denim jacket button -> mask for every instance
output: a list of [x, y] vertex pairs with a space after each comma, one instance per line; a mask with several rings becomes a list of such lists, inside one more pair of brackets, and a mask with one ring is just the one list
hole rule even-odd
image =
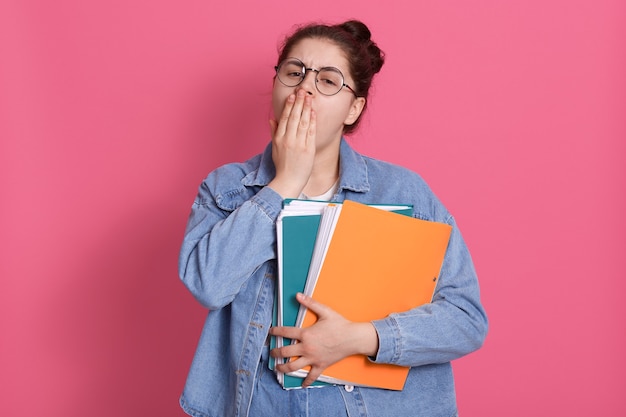
[[344, 388], [347, 392], [352, 392], [354, 390], [354, 386], [352, 385], [345, 385]]

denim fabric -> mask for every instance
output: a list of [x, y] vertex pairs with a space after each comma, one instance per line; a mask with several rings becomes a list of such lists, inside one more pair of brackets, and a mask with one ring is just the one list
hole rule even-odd
[[[262, 353], [271, 322], [276, 268], [276, 238], [275, 222], [282, 205], [282, 197], [266, 186], [275, 175], [270, 146], [264, 152], [243, 163], [228, 164], [210, 173], [201, 185], [189, 218], [179, 258], [179, 273], [183, 282], [201, 304], [210, 310], [203, 329], [180, 402], [187, 414], [200, 417], [279, 415], [273, 408], [262, 414], [249, 414], [255, 389], [273, 390], [268, 381], [275, 381], [273, 375], [265, 375]], [[403, 391], [362, 388], [347, 390], [341, 387], [311, 388], [290, 396], [288, 415], [299, 415], [314, 395], [319, 401], [331, 402], [334, 410], [347, 410], [348, 416], [408, 416], [451, 417], [457, 414], [451, 361], [478, 349], [482, 344], [487, 332], [487, 318], [480, 302], [478, 282], [470, 255], [453, 218], [420, 177], [407, 169], [360, 155], [342, 139], [340, 151], [340, 182], [334, 201], [352, 200], [363, 203], [413, 204], [415, 218], [451, 224], [453, 229], [432, 303], [373, 322], [379, 337], [379, 350], [374, 362], [396, 364], [412, 367]], [[266, 405], [279, 409], [277, 402]]]
[[261, 364], [258, 368], [254, 391], [249, 416], [285, 417], [312, 416], [335, 417], [348, 417], [348, 412], [342, 396], [349, 395], [350, 388], [336, 386], [319, 388], [283, 390], [277, 380], [275, 373], [269, 369], [267, 364], [268, 348], [266, 347], [263, 351]]

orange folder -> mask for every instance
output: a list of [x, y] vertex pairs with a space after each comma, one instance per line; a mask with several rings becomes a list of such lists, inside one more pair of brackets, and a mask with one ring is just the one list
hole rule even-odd
[[[425, 221], [350, 201], [345, 201], [329, 244], [327, 253], [311, 295], [316, 300], [329, 306], [349, 320], [362, 322], [381, 319], [394, 312], [403, 312], [431, 301], [443, 261], [452, 228], [447, 224]], [[402, 390], [410, 368], [395, 365], [374, 363], [362, 355], [353, 355], [333, 364], [324, 371], [324, 377], [352, 384], [396, 390]], [[301, 327], [311, 326], [318, 318], [312, 311], [304, 311]]]

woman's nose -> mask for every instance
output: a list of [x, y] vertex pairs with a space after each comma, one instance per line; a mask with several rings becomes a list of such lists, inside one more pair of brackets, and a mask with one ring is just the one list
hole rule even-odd
[[307, 71], [303, 80], [297, 87], [296, 91], [299, 89], [303, 89], [307, 94], [312, 95], [316, 92], [316, 85], [315, 87], [316, 79], [316, 73], [313, 71]]

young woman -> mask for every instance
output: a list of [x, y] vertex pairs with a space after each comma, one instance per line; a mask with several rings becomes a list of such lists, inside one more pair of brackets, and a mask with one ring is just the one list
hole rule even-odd
[[[384, 54], [370, 38], [370, 30], [358, 20], [335, 25], [311, 25], [300, 28], [286, 40], [278, 58], [272, 98], [275, 120], [269, 121], [272, 140], [264, 152], [243, 163], [228, 164], [210, 173], [200, 187], [191, 212], [179, 259], [180, 277], [199, 302], [210, 309], [181, 400], [182, 407], [189, 415], [218, 417], [231, 416], [409, 416], [448, 417], [457, 415], [453, 376], [450, 362], [481, 347], [488, 327], [486, 317], [480, 302], [478, 284], [471, 258], [453, 218], [418, 175], [406, 169], [358, 154], [343, 138], [355, 129], [365, 108], [372, 78], [383, 66]], [[285, 198], [302, 198], [369, 203], [383, 202], [413, 205], [415, 217], [449, 224], [454, 227], [432, 303], [368, 323], [353, 323], [311, 298], [299, 296], [298, 301], [318, 315], [318, 321], [310, 328], [271, 327], [276, 269], [276, 220]], [[353, 354], [368, 355], [373, 362], [411, 366], [403, 391], [346, 386], [307, 387], [331, 364]], [[311, 371], [303, 384], [304, 389], [283, 390], [267, 365], [268, 356], [300, 358], [277, 368], [286, 372], [310, 365]], [[269, 333], [298, 340], [297, 344], [269, 351], [266, 341]]]

